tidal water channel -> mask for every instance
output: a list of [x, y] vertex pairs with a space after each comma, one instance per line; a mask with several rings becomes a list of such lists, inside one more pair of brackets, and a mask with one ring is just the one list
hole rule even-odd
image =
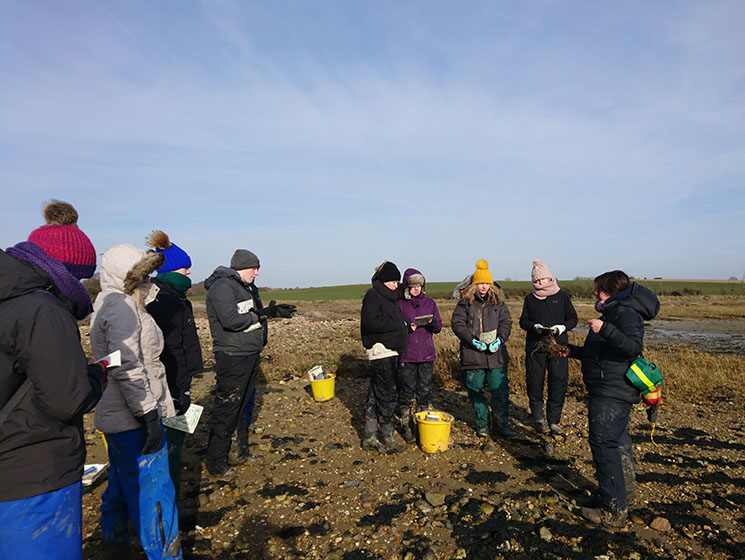
[[[745, 353], [745, 320], [655, 320], [645, 325], [645, 342], [660, 345], [680, 345], [691, 346], [704, 351], [719, 353]], [[587, 324], [576, 327], [575, 332], [586, 334], [587, 330]]]

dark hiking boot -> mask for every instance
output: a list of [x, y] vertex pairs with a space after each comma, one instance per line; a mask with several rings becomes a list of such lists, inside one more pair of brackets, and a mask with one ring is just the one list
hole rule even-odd
[[235, 463], [239, 465], [244, 464], [248, 464], [260, 462], [263, 458], [263, 456], [251, 453], [249, 449], [245, 448], [246, 449], [239, 449], [236, 455], [235, 459]]
[[601, 525], [610, 528], [621, 528], [625, 526], [627, 520], [628, 514], [627, 510], [623, 510], [616, 512], [612, 512], [605, 508], [590, 508], [582, 507], [581, 512], [582, 516], [586, 519], [597, 525]]
[[207, 465], [207, 470], [211, 477], [217, 480], [224, 480], [228, 481], [237, 478], [237, 472], [232, 468], [227, 467], [227, 465]]
[[544, 434], [548, 433], [550, 429], [548, 424], [545, 419], [542, 418], [535, 421], [535, 427], [536, 431], [540, 434]]
[[510, 429], [509, 422], [502, 423], [504, 424], [497, 425], [496, 433], [502, 437], [507, 439], [511, 439], [517, 437], [517, 434]]
[[489, 431], [488, 427], [484, 426], [482, 427], [478, 427], [476, 431], [476, 435], [481, 438], [488, 438], [489, 436]]
[[361, 445], [362, 449], [366, 451], [371, 451], [375, 450], [380, 452], [383, 448], [383, 445], [380, 441], [376, 435], [372, 435], [367, 437], [362, 440]]
[[395, 434], [392, 430], [391, 432], [383, 435], [383, 449], [379, 452], [383, 453], [390, 454], [399, 453], [405, 449], [396, 442]]

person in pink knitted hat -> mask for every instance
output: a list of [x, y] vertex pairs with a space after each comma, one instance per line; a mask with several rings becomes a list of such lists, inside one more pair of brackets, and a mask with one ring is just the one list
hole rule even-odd
[[[568, 358], [557, 356], [549, 356], [540, 349], [540, 342], [547, 337], [553, 336], [559, 344], [568, 345], [567, 331], [572, 330], [577, 324], [577, 315], [569, 295], [559, 288], [557, 281], [548, 268], [540, 259], [534, 259], [531, 276], [533, 291], [525, 297], [524, 304], [520, 320], [520, 327], [526, 331], [526, 355], [525, 359], [526, 375], [526, 385], [531, 413], [536, 429], [540, 433], [562, 433], [560, 423], [568, 380]], [[548, 371], [546, 410], [545, 416], [543, 396], [547, 370]]]

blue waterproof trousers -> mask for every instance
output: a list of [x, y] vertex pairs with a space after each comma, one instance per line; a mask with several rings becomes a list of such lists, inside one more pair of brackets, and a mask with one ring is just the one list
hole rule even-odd
[[80, 560], [82, 556], [82, 485], [79, 481], [58, 490], [19, 500], [0, 502], [0, 560], [15, 560], [23, 558], [42, 558], [46, 560]]
[[182, 559], [174, 487], [170, 476], [165, 438], [162, 446], [156, 453], [141, 455], [145, 432], [141, 428], [118, 433], [106, 433], [110, 463], [108, 485], [102, 496], [101, 517], [102, 541], [129, 545], [127, 522], [131, 518], [141, 544], [149, 560]]

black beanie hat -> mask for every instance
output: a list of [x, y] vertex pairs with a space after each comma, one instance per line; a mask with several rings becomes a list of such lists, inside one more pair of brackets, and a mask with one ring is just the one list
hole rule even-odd
[[391, 262], [386, 261], [379, 267], [376, 275], [376, 279], [384, 283], [390, 281], [400, 281], [401, 277], [401, 273], [395, 264]]

